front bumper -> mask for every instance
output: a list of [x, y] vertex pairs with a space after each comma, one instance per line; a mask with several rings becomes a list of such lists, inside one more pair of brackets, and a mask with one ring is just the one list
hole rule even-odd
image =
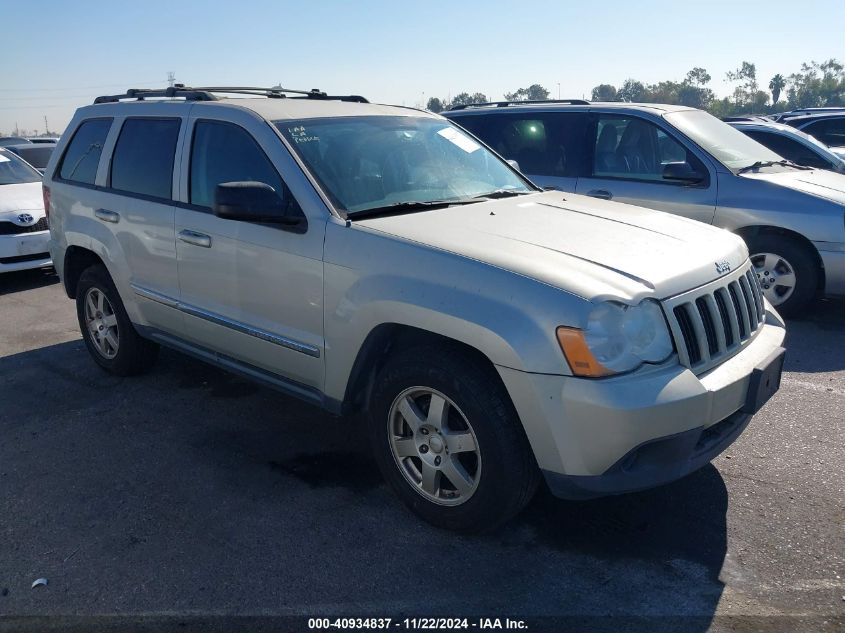
[[48, 266], [52, 264], [48, 246], [50, 237], [49, 230], [32, 233], [0, 236], [0, 273]]
[[819, 242], [814, 242], [824, 265], [825, 279], [825, 294], [830, 295], [845, 295], [845, 243]]
[[706, 464], [733, 442], [742, 432], [752, 417], [744, 411], [754, 369], [771, 360], [783, 343], [785, 330], [775, 315], [769, 313], [757, 336], [738, 353], [720, 365], [699, 376], [676, 363], [642, 368], [632, 374], [601, 380], [534, 374], [499, 367], [499, 372], [515, 404], [538, 462], [553, 493], [564, 498], [586, 498], [633, 491], [673, 481]]

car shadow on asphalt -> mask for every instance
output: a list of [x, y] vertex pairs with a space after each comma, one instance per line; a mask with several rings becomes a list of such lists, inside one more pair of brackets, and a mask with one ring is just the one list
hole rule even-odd
[[16, 293], [47, 286], [59, 283], [59, 278], [52, 267], [4, 273], [0, 274], [0, 296], [10, 294]]
[[845, 369], [845, 356], [842, 352], [845, 348], [845, 298], [830, 298], [814, 302], [802, 316], [786, 321], [787, 336], [785, 344], [787, 351], [784, 368], [788, 371], [802, 373], [834, 372]]
[[[62, 552], [73, 552], [91, 514], [112, 518], [94, 535], [98, 550], [73, 560], [87, 579], [113, 576], [132, 586], [151, 573], [161, 587], [204, 582], [208, 574], [226, 577], [225, 593], [193, 595], [186, 604], [197, 613], [217, 601], [264, 605], [277, 598], [254, 585], [251, 569], [259, 569], [280, 583], [292, 578], [284, 604], [344, 604], [345, 613], [371, 610], [375, 595], [382, 610], [399, 603], [407, 616], [431, 615], [432, 603], [449, 614], [577, 618], [575, 629], [703, 632], [709, 628], [724, 587], [720, 575], [726, 555], [728, 494], [720, 473], [711, 464], [673, 484], [635, 494], [578, 502], [556, 500], [544, 487], [524, 512], [494, 533], [460, 537], [422, 523], [389, 492], [369, 454], [359, 418], [342, 419], [166, 349], [151, 374], [127, 380], [111, 376], [96, 368], [79, 340], [0, 358], [0, 374], [12, 377], [0, 385], [0, 401], [10, 404], [0, 419], [0, 434], [10, 439], [0, 450], [0, 459], [21, 482], [7, 481], [7, 489], [27, 490], [34, 497], [19, 501], [39, 528], [22, 527], [8, 537], [26, 539], [37, 553], [46, 549], [52, 517], [59, 516], [68, 541], [54, 545]], [[421, 596], [412, 602], [419, 578], [442, 568], [465, 579], [456, 585], [434, 583], [435, 603]], [[32, 478], [41, 463], [54, 463], [64, 470], [54, 478]], [[188, 550], [194, 574], [168, 562]], [[67, 598], [70, 610], [80, 610], [81, 590], [73, 585]], [[166, 611], [173, 608], [166, 593], [144, 609]], [[87, 560], [108, 560], [107, 569], [84, 569]], [[56, 562], [55, 584], [63, 583], [64, 563]], [[180, 499], [179, 511], [157, 499]]]

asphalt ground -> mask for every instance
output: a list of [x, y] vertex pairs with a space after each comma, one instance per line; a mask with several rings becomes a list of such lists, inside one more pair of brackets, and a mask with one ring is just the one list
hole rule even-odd
[[[152, 373], [126, 380], [104, 374], [89, 358], [78, 333], [74, 307], [52, 273], [37, 271], [0, 275], [0, 630], [308, 630], [308, 617], [388, 617], [404, 631], [404, 617], [469, 616], [470, 630], [483, 628], [479, 617], [522, 619], [529, 630], [686, 631], [845, 631], [845, 300], [819, 301], [805, 319], [788, 322], [786, 371], [781, 388], [734, 445], [710, 465], [673, 484], [646, 492], [585, 502], [558, 501], [542, 490], [526, 511], [502, 529], [482, 536], [458, 536], [432, 528], [411, 515], [386, 488], [369, 456], [359, 419], [334, 418], [312, 407], [165, 349]], [[31, 588], [34, 579], [48, 578], [46, 587]]]

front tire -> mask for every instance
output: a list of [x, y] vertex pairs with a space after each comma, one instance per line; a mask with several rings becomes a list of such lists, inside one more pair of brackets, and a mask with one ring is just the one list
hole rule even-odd
[[792, 317], [799, 315], [815, 297], [818, 289], [821, 272], [814, 256], [805, 246], [783, 235], [771, 234], [762, 234], [748, 241], [750, 258], [761, 285], [765, 297], [783, 316]]
[[109, 372], [121, 376], [137, 375], [146, 371], [154, 364], [160, 346], [139, 336], [129, 318], [114, 284], [107, 270], [100, 264], [88, 268], [81, 275], [77, 286], [76, 299], [78, 320], [83, 339], [93, 359], [100, 367]]
[[492, 368], [472, 355], [445, 346], [412, 348], [401, 352], [390, 359], [377, 378], [368, 409], [370, 441], [379, 467], [388, 484], [410, 509], [429, 523], [442, 528], [463, 532], [476, 532], [493, 529], [517, 514], [531, 499], [540, 479], [538, 468], [516, 412], [498, 376]]

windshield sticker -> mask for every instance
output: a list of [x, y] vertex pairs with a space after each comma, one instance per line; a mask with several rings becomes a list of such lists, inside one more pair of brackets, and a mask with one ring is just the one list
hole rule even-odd
[[315, 135], [311, 135], [305, 128], [304, 126], [298, 126], [287, 129], [292, 138], [297, 144], [310, 142], [319, 141], [319, 137]]
[[466, 152], [471, 153], [481, 148], [481, 146], [470, 138], [461, 133], [455, 129], [450, 127], [447, 127], [437, 132], [439, 135], [445, 138]]

